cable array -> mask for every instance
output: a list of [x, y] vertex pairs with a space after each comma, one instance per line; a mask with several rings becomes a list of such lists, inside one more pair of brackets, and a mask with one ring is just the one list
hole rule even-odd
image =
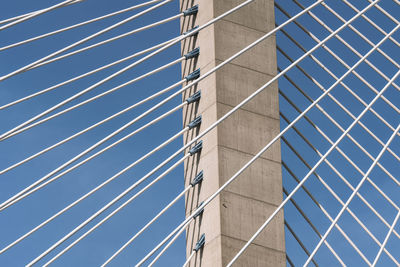
[[[62, 216], [67, 216], [107, 190], [111, 199], [105, 198], [94, 208], [84, 213], [84, 218], [71, 228], [61, 231], [49, 243], [45, 243], [26, 266], [52, 264], [85, 240], [100, 233], [100, 228], [117, 221], [112, 219], [130, 208], [141, 213], [145, 210], [136, 209], [144, 199], [152, 199], [143, 221], [135, 218], [127, 238], [119, 238], [101, 259], [103, 267], [122, 259], [121, 254], [135, 246], [135, 266], [152, 266], [162, 259], [191, 225], [198, 225], [213, 200], [237, 179], [277, 142], [282, 146], [282, 165], [283, 199], [228, 262], [227, 266], [239, 265], [241, 257], [283, 209], [286, 249], [285, 259], [288, 265], [323, 266], [332, 261], [342, 266], [363, 264], [374, 266], [381, 262], [399, 265], [400, 258], [391, 240], [400, 238], [398, 223], [400, 215], [398, 194], [400, 182], [396, 166], [400, 161], [398, 147], [400, 124], [400, 109], [398, 101], [400, 66], [397, 56], [400, 46], [396, 36], [400, 23], [396, 15], [386, 9], [388, 0], [365, 0], [363, 4], [345, 0], [339, 2], [321, 0], [307, 1], [275, 1], [275, 27], [208, 70], [197, 69], [185, 77], [166, 79], [179, 65], [193, 64], [203, 51], [199, 46], [187, 54], [171, 57], [164, 56], [163, 51], [177, 51], [175, 45], [190, 40], [195, 40], [204, 30], [257, 0], [247, 0], [187, 32], [169, 37], [134, 53], [58, 83], [6, 102], [0, 106], [0, 112], [10, 112], [62, 92], [58, 89], [76, 82], [82, 89], [67, 98], [61, 97], [51, 106], [0, 133], [0, 145], [9, 146], [40, 130], [77, 115], [89, 112], [105, 103], [116, 106], [109, 115], [63, 137], [39, 150], [1, 167], [0, 177], [23, 173], [40, 160], [47, 160], [58, 151], [96, 134], [95, 143], [85, 141], [78, 151], [68, 152], [62, 163], [49, 164], [50, 171], [32, 173], [33, 177], [6, 191], [8, 197], [0, 202], [0, 213], [7, 215], [43, 195], [47, 196], [59, 184], [74, 183], [72, 175], [78, 176], [104, 157], [113, 157], [133, 140], [138, 148], [119, 164], [109, 167], [106, 180], [96, 172], [96, 186], [82, 187], [83, 192], [50, 216], [41, 209], [39, 222], [1, 247], [0, 256], [12, 252], [59, 221]], [[183, 217], [175, 216], [174, 221], [156, 228], [168, 233], [162, 238], [158, 235], [150, 240], [151, 248], [138, 249], [140, 242], [178, 206], [182, 206], [183, 197], [201, 189], [202, 180], [213, 179], [205, 176], [201, 170], [181, 189], [173, 179], [189, 158], [200, 160], [204, 137], [234, 115], [233, 114], [278, 82], [281, 130], [269, 140], [264, 140], [264, 145], [214, 192], [203, 199]], [[278, 73], [206, 127], [202, 126], [202, 117], [198, 116], [187, 125], [175, 129], [169, 123], [176, 118], [177, 111], [198, 106], [202, 96], [209, 88], [196, 89], [200, 83], [269, 38], [276, 38]], [[174, 0], [152, 0], [1, 47], [0, 52], [5, 53], [16, 47], [144, 7], [146, 8], [97, 32], [0, 77], [0, 82], [12, 82], [11, 77], [20, 77], [44, 70], [48, 64], [82, 53], [129, 36], [136, 37], [170, 22], [175, 23], [199, 12], [197, 5], [160, 19], [133, 26], [130, 22], [177, 4]], [[58, 8], [81, 2], [81, 0], [69, 0], [50, 7], [0, 21], [0, 31]], [[183, 266], [189, 266], [207, 245], [206, 235], [200, 232], [192, 249], [188, 250]], [[122, 33], [85, 46], [80, 45], [118, 28]], [[137, 86], [133, 94], [140, 100], [126, 99], [126, 89]], [[135, 58], [140, 58], [115, 71], [110, 68]], [[110, 125], [113, 131], [101, 130], [105, 124]], [[128, 104], [124, 109], [113, 98]], [[110, 73], [95, 81], [102, 71]], [[123, 176], [129, 176], [129, 181], [123, 181]], [[184, 145], [176, 145], [183, 138]], [[89, 85], [83, 81], [90, 77]], [[161, 195], [157, 199], [149, 194]], [[181, 100], [182, 94], [190, 96]]]

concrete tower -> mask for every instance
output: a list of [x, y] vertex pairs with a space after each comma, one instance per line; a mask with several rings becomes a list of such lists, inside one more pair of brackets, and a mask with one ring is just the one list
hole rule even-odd
[[[198, 239], [203, 232], [206, 236], [206, 242], [204, 247], [191, 262], [189, 266], [225, 266], [266, 219], [282, 201], [282, 184], [280, 143], [276, 142], [268, 151], [206, 207], [203, 214], [190, 224], [187, 234], [187, 255], [190, 255]], [[196, 187], [186, 195], [186, 214], [189, 215], [199, 204], [213, 193], [268, 142], [279, 133], [279, 109], [277, 84], [275, 83], [211, 132], [203, 138], [203, 151], [185, 162], [185, 182], [186, 186], [202, 169], [204, 173], [204, 180], [200, 187]], [[275, 36], [271, 37], [213, 74], [183, 95], [184, 100], [196, 90], [201, 90], [202, 96], [198, 105], [189, 105], [183, 112], [183, 122], [185, 126], [198, 115], [202, 115], [202, 123], [200, 128], [191, 130], [184, 138], [184, 142], [190, 141], [197, 133], [210, 125], [274, 76], [277, 72]], [[200, 57], [183, 63], [182, 70], [183, 77], [199, 67], [203, 74], [275, 27], [273, 0], [257, 0], [252, 3], [202, 31], [196, 36], [187, 39], [182, 42], [182, 53], [186, 53], [200, 46]], [[282, 266], [286, 265], [283, 213], [280, 213], [269, 227], [262, 233], [237, 262], [237, 266]], [[244, 1], [240, 0], [180, 0], [182, 11], [198, 3], [199, 9], [197, 16], [183, 18], [181, 22], [182, 33], [198, 25], [202, 25]]]

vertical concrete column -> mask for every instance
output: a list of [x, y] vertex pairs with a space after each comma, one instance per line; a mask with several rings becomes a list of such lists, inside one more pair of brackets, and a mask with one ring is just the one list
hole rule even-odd
[[[192, 260], [190, 266], [225, 266], [233, 257], [282, 201], [281, 161], [280, 144], [278, 141], [232, 184], [221, 193], [187, 229], [187, 255], [190, 255], [198, 239], [203, 232], [206, 236], [206, 243], [202, 251], [196, 254], [196, 258]], [[186, 214], [189, 215], [200, 203], [211, 195], [275, 136], [279, 133], [279, 109], [277, 84], [273, 84], [266, 90], [203, 138], [203, 151], [185, 162], [185, 185], [189, 184], [199, 171], [204, 170], [204, 182], [186, 195]], [[198, 115], [202, 115], [203, 121], [199, 129], [194, 129], [184, 136], [185, 143], [201, 132], [274, 76], [277, 70], [275, 36], [271, 37], [243, 55], [183, 94], [184, 99], [199, 89], [203, 93], [199, 104], [188, 106], [183, 112], [183, 124], [187, 124]], [[244, 8], [202, 31], [196, 36], [182, 41], [182, 53], [186, 53], [196, 47], [200, 47], [200, 56], [196, 59], [184, 62], [182, 66], [183, 77], [199, 67], [203, 74], [275, 27], [273, 0], [257, 0]], [[283, 212], [281, 212], [238, 260], [237, 266], [282, 266], [286, 264], [285, 251]], [[242, 0], [180, 0], [182, 11], [198, 3], [199, 9], [197, 16], [183, 18], [181, 22], [182, 33], [197, 25], [201, 25], [244, 1]]]

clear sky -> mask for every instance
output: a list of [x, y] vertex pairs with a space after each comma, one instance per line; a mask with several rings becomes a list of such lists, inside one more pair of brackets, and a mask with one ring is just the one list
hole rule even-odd
[[[177, 112], [119, 145], [6, 210], [0, 213], [0, 249], [122, 169], [182, 129], [181, 112]], [[1, 170], [103, 119], [180, 80], [180, 65], [178, 64], [152, 76], [0, 143], [0, 166]], [[179, 21], [176, 20], [11, 78], [0, 83], [0, 106], [172, 38], [180, 34]], [[180, 166], [55, 262], [54, 266], [96, 266], [102, 263], [145, 224], [183, 189], [183, 166]], [[16, 246], [0, 256], [0, 266], [22, 266], [37, 256], [182, 146], [183, 140], [179, 138], [166, 147]], [[0, 176], [0, 203], [10, 197], [159, 102], [163, 97], [159, 97], [5, 174]], [[105, 0], [87, 0], [80, 3], [58, 9], [0, 32], [0, 47], [138, 4], [143, 1]], [[0, 75], [6, 74], [132, 15], [139, 11], [135, 10], [60, 34], [4, 51], [0, 51]], [[0, 134], [137, 60], [133, 59], [7, 109], [0, 111]], [[137, 262], [185, 218], [183, 198], [151, 228], [112, 262], [111, 266], [128, 266]], [[66, 105], [71, 106], [181, 57], [179, 44], [162, 53]], [[80, 48], [180, 13], [179, 4], [177, 0], [86, 43]], [[347, 213], [339, 223], [371, 261], [379, 248]], [[2, 2], [0, 20], [53, 5], [60, 1], [50, 0], [15, 0]], [[290, 203], [285, 209], [285, 217], [311, 252], [319, 239]], [[357, 199], [350, 206], [381, 242], [388, 229]], [[311, 177], [306, 185], [334, 218], [341, 206], [315, 178]], [[364, 262], [335, 229], [328, 239], [350, 266], [361, 266]], [[397, 212], [369, 184], [360, 190], [390, 224]], [[294, 195], [323, 234], [330, 223], [303, 191]], [[370, 177], [396, 204], [400, 205], [399, 187], [379, 168], [375, 168]], [[183, 234], [161, 259], [158, 266], [177, 266], [185, 261], [185, 242]], [[323, 164], [317, 171], [344, 201], [352, 193], [327, 165]], [[328, 158], [355, 187], [362, 176], [336, 151]], [[347, 138], [339, 145], [365, 173], [372, 162]], [[324, 87], [328, 88], [335, 80], [309, 58], [299, 64]], [[312, 166], [320, 159], [293, 130], [284, 135]], [[181, 103], [181, 97], [175, 99], [104, 144], [101, 148], [120, 138]], [[324, 153], [331, 145], [303, 119], [297, 125], [318, 150]], [[308, 115], [334, 141], [342, 134], [319, 110], [313, 109]], [[286, 79], [279, 79], [279, 88], [303, 110], [311, 103]], [[282, 141], [282, 158], [301, 179], [309, 170]], [[356, 116], [365, 108], [339, 85], [332, 94]], [[358, 125], [351, 133], [375, 158], [382, 147]], [[287, 74], [315, 100], [322, 91], [295, 68]], [[321, 103], [325, 110], [346, 129], [350, 124], [352, 119], [327, 97]], [[362, 121], [385, 143], [392, 132], [370, 112]], [[353, 75], [344, 80], [367, 104], [376, 95]], [[313, 54], [339, 77], [347, 70], [322, 48]], [[381, 90], [387, 82], [364, 63], [357, 70], [376, 90]], [[336, 39], [327, 43], [329, 47], [351, 66], [360, 59]], [[295, 60], [304, 53], [280, 31], [277, 35], [278, 46]], [[394, 128], [400, 123], [399, 114], [380, 99], [374, 107]], [[372, 47], [347, 28], [340, 35], [363, 55]], [[301, 264], [307, 257], [286, 229], [287, 254]], [[325, 38], [330, 33], [308, 16], [297, 20], [319, 39]], [[296, 26], [292, 24], [284, 28], [308, 50], [317, 44]], [[376, 44], [384, 36], [363, 20], [358, 20], [353, 25]], [[375, 52], [370, 58], [390, 79], [399, 69]], [[396, 25], [375, 8], [366, 13], [388, 33]], [[313, 11], [333, 29], [343, 24], [323, 7], [319, 6]], [[400, 167], [396, 159], [387, 152], [381, 162], [399, 181]], [[356, 14], [341, 1], [325, 1], [347, 20]], [[388, 40], [381, 48], [396, 61], [400, 63], [400, 48]], [[382, 0], [380, 5], [400, 21], [400, 7], [391, 0]], [[280, 111], [291, 120], [299, 114], [281, 96]], [[391, 86], [384, 95], [396, 106], [400, 106], [399, 92]], [[322, 247], [315, 259], [337, 263], [326, 247]], [[295, 3], [282, 0], [277, 2], [293, 15], [301, 11]], [[400, 246], [399, 238], [392, 238], [387, 246], [393, 254], [399, 256]], [[283, 167], [283, 181], [286, 188], [291, 191], [296, 184]], [[282, 53], [277, 52], [278, 65], [282, 70], [291, 63]], [[400, 154], [400, 141], [398, 137], [390, 146], [396, 154]], [[276, 20], [279, 24], [289, 19], [276, 8]], [[368, 0], [351, 1], [359, 10], [368, 5]], [[390, 266], [390, 260], [383, 254], [381, 266]], [[77, 234], [82, 234], [101, 219], [98, 218]], [[301, 0], [303, 6], [308, 6], [315, 1]], [[64, 245], [45, 259], [57, 254]], [[400, 41], [398, 32], [392, 36]], [[167, 169], [174, 161], [156, 173]], [[137, 190], [122, 199], [127, 200]], [[281, 128], [288, 124], [282, 119]]]

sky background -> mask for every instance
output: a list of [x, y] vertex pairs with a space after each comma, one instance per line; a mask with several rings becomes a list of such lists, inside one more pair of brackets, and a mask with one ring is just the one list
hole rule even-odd
[[[69, 204], [182, 129], [181, 114], [179, 110], [173, 114], [6, 210], [0, 213], [0, 247], [3, 247]], [[178, 64], [152, 76], [0, 143], [0, 170], [5, 168], [151, 95], [181, 79], [180, 68]], [[0, 83], [0, 106], [180, 35], [179, 20], [165, 24], [11, 78]], [[54, 266], [96, 266], [102, 263], [132, 236], [183, 189], [183, 166], [181, 165], [141, 196], [55, 262]], [[173, 142], [10, 250], [0, 256], [0, 266], [22, 266], [37, 256], [182, 146], [183, 140], [179, 138]], [[2, 202], [151, 107], [163, 98], [159, 97], [5, 174], [0, 176], [0, 201]], [[58, 9], [0, 32], [0, 47], [141, 3], [141, 1], [108, 0], [87, 0], [80, 3]], [[115, 23], [136, 13], [146, 7], [5, 51], [0, 52], [0, 75], [4, 75]], [[4, 132], [137, 60], [133, 59], [57, 89], [28, 101], [0, 111], [0, 133]], [[112, 262], [111, 266], [129, 266], [137, 262], [184, 219], [184, 200], [182, 199]], [[179, 45], [176, 45], [68, 104], [64, 108], [73, 105], [181, 57]], [[164, 6], [79, 46], [83, 47], [180, 13], [178, 0]], [[371, 262], [379, 248], [346, 212], [339, 223]], [[319, 239], [292, 205], [285, 206], [285, 218], [311, 252]], [[38, 1], [16, 0], [3, 3], [0, 12], [0, 20], [53, 5], [59, 1], [42, 0]], [[382, 243], [388, 229], [356, 198], [350, 207]], [[349, 266], [361, 266], [365, 264], [337, 230], [333, 230], [328, 240]], [[360, 191], [390, 224], [397, 212], [372, 186], [366, 183]], [[341, 206], [313, 176], [305, 185], [334, 218]], [[329, 221], [302, 190], [294, 196], [322, 233], [329, 227]], [[400, 204], [399, 186], [376, 166], [370, 177], [396, 204]], [[180, 266], [185, 260], [185, 242], [183, 234], [161, 259], [158, 266]], [[345, 202], [352, 193], [327, 165], [322, 164], [317, 171]], [[362, 177], [339, 153], [334, 152], [328, 158], [354, 187]], [[177, 97], [170, 102], [99, 147], [94, 152], [129, 133], [181, 103], [181, 98]], [[319, 158], [294, 131], [290, 130], [285, 137], [312, 167]], [[346, 137], [339, 147], [365, 172], [372, 162]], [[296, 126], [322, 154], [331, 146], [303, 119]], [[299, 64], [324, 87], [328, 88], [335, 80], [309, 58]], [[313, 109], [308, 116], [334, 141], [342, 134], [318, 109]], [[316, 99], [322, 91], [296, 68], [287, 73], [311, 98]], [[282, 141], [282, 158], [300, 179], [307, 174], [308, 169]], [[331, 93], [356, 116], [365, 108], [340, 85]], [[375, 157], [382, 147], [358, 125], [351, 132], [352, 136]], [[279, 88], [303, 110], [311, 103], [286, 79], [282, 78], [279, 82]], [[391, 131], [370, 112], [361, 120], [385, 143], [390, 136]], [[325, 98], [321, 103], [324, 109], [346, 129], [352, 121], [332, 100]], [[343, 80], [368, 104], [375, 95], [354, 74]], [[363, 62], [357, 70], [371, 85], [380, 91], [387, 82]], [[347, 70], [322, 48], [313, 54], [339, 77]], [[400, 121], [399, 114], [380, 99], [373, 107], [396, 129]], [[286, 229], [287, 254], [300, 265], [308, 258]], [[277, 45], [295, 60], [304, 53], [281, 32], [277, 32]], [[360, 59], [335, 39], [326, 44], [351, 66]], [[372, 47], [348, 29], [339, 34], [363, 55]], [[319, 39], [325, 38], [330, 33], [307, 15], [297, 20]], [[293, 23], [284, 29], [307, 49], [311, 49], [316, 43]], [[399, 69], [375, 51], [369, 59], [390, 78]], [[388, 33], [397, 25], [374, 8], [365, 13]], [[364, 20], [358, 19], [353, 25], [375, 43], [384, 37]], [[312, 11], [334, 30], [343, 24], [323, 7], [319, 6]], [[380, 162], [399, 180], [399, 162], [386, 152]], [[347, 20], [356, 14], [340, 1], [325, 1]], [[379, 4], [400, 21], [400, 7], [393, 0], [382, 0]], [[400, 63], [400, 48], [388, 40], [381, 48], [396, 61]], [[315, 258], [336, 267], [337, 262], [326, 247], [322, 246]], [[292, 121], [299, 114], [281, 96], [280, 111]], [[392, 85], [384, 95], [396, 106], [400, 106], [400, 93]], [[399, 259], [400, 240], [392, 236], [386, 247]], [[295, 15], [301, 10], [294, 2], [277, 1], [290, 14]], [[283, 184], [290, 192], [297, 184], [283, 167]], [[282, 70], [291, 63], [282, 53], [277, 52], [278, 65]], [[275, 10], [276, 21], [279, 25], [288, 19], [281, 11]], [[400, 154], [400, 141], [398, 136], [390, 146], [395, 153]], [[368, 1], [351, 1], [359, 10], [368, 5]], [[380, 266], [392, 266], [389, 258], [383, 254]], [[83, 229], [87, 230], [111, 211], [107, 211]], [[68, 244], [69, 240], [48, 256], [47, 261]], [[161, 174], [182, 155], [156, 173]], [[117, 203], [125, 201], [137, 191], [133, 191]], [[302, 0], [303, 6], [309, 6], [314, 1]], [[288, 124], [281, 119], [281, 129]], [[400, 42], [399, 33], [392, 35]]]

